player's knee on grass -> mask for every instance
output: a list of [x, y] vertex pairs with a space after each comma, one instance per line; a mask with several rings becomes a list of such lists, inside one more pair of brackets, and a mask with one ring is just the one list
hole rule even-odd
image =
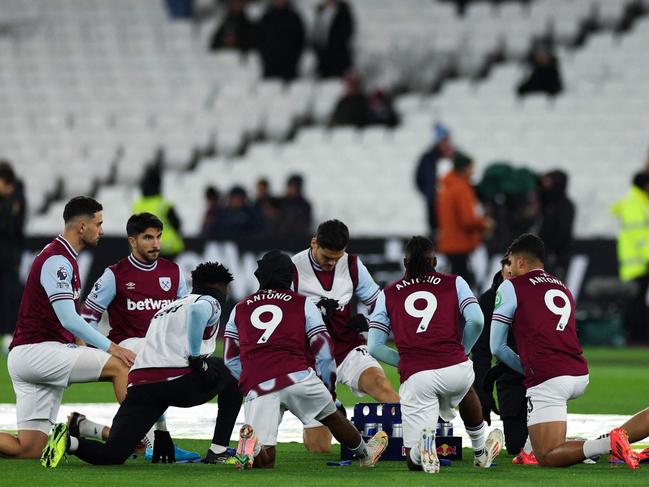
[[265, 468], [270, 469], [274, 468], [275, 464], [276, 454], [276, 446], [263, 446], [260, 453], [255, 458], [254, 463], [254, 467], [259, 468]]
[[406, 448], [405, 450], [408, 469], [412, 471], [421, 471], [422, 469], [421, 465], [418, 465], [413, 462], [410, 456], [410, 448]]
[[320, 427], [304, 429], [303, 436], [303, 440], [306, 450], [312, 453], [329, 453], [331, 449], [331, 443], [332, 437], [331, 433], [327, 427], [323, 426]]
[[35, 430], [19, 430], [17, 438], [12, 436], [18, 446], [14, 454], [8, 455], [14, 458], [27, 459], [39, 459], [47, 442], [48, 436], [44, 432]]

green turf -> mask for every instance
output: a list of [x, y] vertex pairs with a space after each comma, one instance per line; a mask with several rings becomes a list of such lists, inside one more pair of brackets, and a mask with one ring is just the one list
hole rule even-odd
[[[150, 465], [140, 459], [130, 461], [122, 467], [94, 467], [83, 465], [75, 456], [55, 470], [45, 470], [36, 461], [0, 459], [2, 475], [1, 485], [56, 485], [62, 487], [77, 485], [122, 486], [126, 484], [158, 487], [188, 485], [261, 485], [267, 486], [307, 485], [361, 485], [365, 487], [432, 484], [462, 486], [467, 485], [496, 486], [545, 485], [559, 486], [618, 485], [649, 485], [649, 465], [635, 472], [622, 467], [611, 467], [603, 461], [595, 466], [580, 465], [565, 469], [543, 469], [533, 466], [512, 466], [510, 457], [501, 455], [497, 467], [485, 471], [472, 467], [469, 460], [454, 463], [452, 467], [443, 467], [440, 474], [432, 478], [420, 472], [407, 472], [404, 462], [381, 462], [375, 470], [361, 469], [356, 465], [349, 467], [326, 467], [326, 460], [337, 459], [338, 446], [331, 455], [316, 455], [305, 452], [301, 444], [279, 444], [277, 468], [273, 471], [256, 470], [237, 473], [233, 466], [183, 465]], [[645, 378], [649, 365], [649, 349], [596, 349], [592, 348], [585, 351], [590, 363], [591, 383], [584, 397], [570, 403], [570, 412], [590, 413], [631, 414], [646, 407], [649, 394], [649, 381]], [[64, 397], [65, 402], [114, 402], [111, 384], [78, 384], [69, 388]], [[0, 403], [11, 403], [15, 400], [3, 358], [0, 362]], [[208, 447], [208, 441], [178, 440], [181, 446], [203, 453]], [[350, 405], [360, 401], [341, 385], [338, 395], [344, 403]], [[395, 369], [385, 368], [396, 387], [398, 383]], [[471, 450], [464, 450], [465, 458], [470, 458]]]
[[[611, 467], [602, 460], [598, 465], [579, 465], [566, 469], [545, 469], [535, 466], [515, 466], [511, 464], [511, 457], [503, 454], [497, 460], [497, 466], [487, 470], [472, 467], [470, 450], [464, 449], [465, 460], [453, 463], [451, 467], [442, 467], [440, 474], [432, 477], [422, 472], [409, 472], [403, 462], [382, 462], [374, 469], [361, 469], [356, 463], [350, 467], [327, 467], [324, 462], [337, 458], [337, 447], [328, 455], [306, 453], [301, 444], [291, 443], [278, 445], [276, 468], [272, 471], [264, 470], [237, 471], [233, 465], [152, 465], [140, 459], [130, 460], [123, 466], [95, 467], [85, 465], [75, 457], [70, 457], [67, 463], [63, 462], [55, 469], [45, 469], [35, 460], [0, 460], [2, 471], [2, 485], [54, 485], [61, 487], [82, 485], [107, 487], [128, 485], [147, 486], [213, 485], [218, 486], [283, 486], [302, 485], [331, 487], [336, 485], [372, 487], [377, 486], [422, 485], [444, 485], [463, 486], [467, 485], [494, 486], [546, 485], [571, 487], [595, 485], [620, 486], [649, 484], [649, 468], [632, 471], [622, 467]], [[208, 441], [180, 441], [181, 446], [203, 452], [208, 446]]]
[[[649, 394], [649, 381], [646, 374], [649, 369], [649, 349], [643, 348], [612, 349], [606, 348], [586, 348], [585, 354], [589, 361], [590, 371], [590, 384], [585, 394], [580, 399], [569, 402], [569, 411], [573, 413], [632, 414], [646, 407]], [[114, 395], [110, 384], [75, 384], [66, 390], [63, 402], [114, 402]], [[15, 397], [7, 372], [5, 359], [0, 357], [0, 403], [14, 403]], [[338, 396], [345, 405], [352, 405], [360, 401], [373, 402], [368, 396], [360, 398], [352, 395], [346, 386], [338, 386]], [[385, 370], [395, 387], [398, 388], [398, 377], [395, 368], [384, 366]]]

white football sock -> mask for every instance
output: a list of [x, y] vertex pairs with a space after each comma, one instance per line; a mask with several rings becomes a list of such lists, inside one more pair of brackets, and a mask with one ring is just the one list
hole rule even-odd
[[533, 450], [530, 438], [528, 436], [524, 445], [523, 449], [524, 453], [528, 454], [532, 453]]
[[479, 426], [473, 427], [469, 427], [465, 425], [466, 432], [470, 438], [474, 452], [477, 455], [481, 454], [485, 447], [485, 443], [486, 423], [483, 421]]
[[419, 447], [419, 445], [416, 446], [410, 449], [410, 453], [409, 453], [412, 463], [416, 465], [421, 465], [421, 453]]
[[213, 443], [212, 443], [209, 449], [209, 451], [210, 449], [213, 453], [218, 454], [225, 452], [227, 449], [227, 447]]
[[602, 455], [606, 454], [610, 452], [610, 439], [607, 435], [606, 437], [590, 440], [585, 441], [583, 445], [583, 451], [586, 458], [590, 458], [597, 455]]
[[71, 453], [76, 452], [79, 446], [79, 439], [75, 437], [71, 436], [69, 438], [70, 444], [68, 450]]
[[355, 454], [359, 459], [363, 459], [368, 458], [369, 454], [366, 442], [361, 438], [360, 444], [356, 447], [354, 448], [350, 448], [351, 452]]
[[83, 437], [88, 437], [97, 439], [102, 440], [102, 432], [105, 426], [101, 424], [94, 422], [86, 418], [79, 422], [79, 434]]

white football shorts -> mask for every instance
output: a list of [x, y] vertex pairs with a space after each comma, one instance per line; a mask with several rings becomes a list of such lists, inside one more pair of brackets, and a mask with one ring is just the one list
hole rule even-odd
[[448, 422], [452, 421], [456, 414], [454, 410], [469, 390], [474, 381], [474, 373], [471, 359], [458, 364], [443, 368], [423, 371], [413, 374], [400, 386], [399, 393], [401, 404], [403, 431], [403, 443], [406, 448], [413, 448], [418, 444], [423, 428], [436, 428], [438, 417]]
[[579, 376], [561, 376], [549, 379], [542, 383], [528, 389], [526, 394], [527, 404], [527, 425], [529, 426], [541, 423], [560, 421], [567, 422], [567, 400], [574, 399], [580, 397], [585, 391], [589, 382], [589, 374]]
[[[360, 377], [364, 371], [370, 368], [375, 367], [383, 370], [378, 361], [370, 355], [365, 345], [361, 345], [351, 350], [342, 362], [337, 367], [337, 382], [348, 386], [354, 395], [361, 397], [366, 394], [358, 389], [358, 385]], [[314, 420], [303, 425], [305, 429], [324, 426], [319, 422]]]
[[8, 358], [8, 368], [16, 396], [17, 430], [37, 430], [49, 434], [52, 425], [56, 422], [59, 408], [64, 389], [71, 383], [92, 382], [98, 380], [105, 365], [111, 356], [106, 352], [88, 347], [56, 342], [44, 342], [33, 344], [21, 345], [10, 350]]
[[278, 429], [283, 417], [284, 412], [288, 410], [304, 423], [324, 418], [336, 412], [336, 408], [331, 394], [324, 384], [312, 370], [308, 377], [302, 381], [279, 390], [250, 399], [244, 400], [244, 411], [246, 423], [252, 426], [261, 444], [265, 446], [274, 446], [277, 442]]

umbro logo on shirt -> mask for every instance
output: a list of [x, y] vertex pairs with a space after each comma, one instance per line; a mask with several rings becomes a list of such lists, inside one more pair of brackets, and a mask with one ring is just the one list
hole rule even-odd
[[131, 282], [128, 282], [126, 285], [127, 290], [134, 290], [136, 286], [135, 283]]

